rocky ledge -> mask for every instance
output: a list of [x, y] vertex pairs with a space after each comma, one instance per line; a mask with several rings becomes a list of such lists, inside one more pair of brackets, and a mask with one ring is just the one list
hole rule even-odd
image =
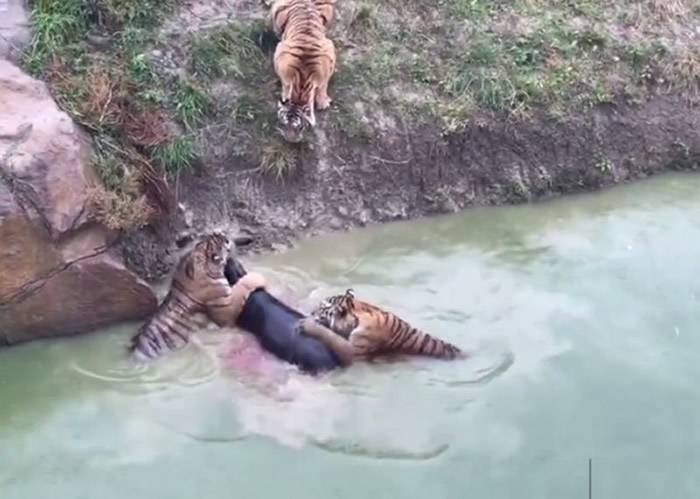
[[92, 151], [89, 139], [55, 103], [43, 83], [31, 78], [7, 60], [0, 61], [0, 214], [0, 344], [11, 344], [40, 337], [79, 333], [118, 321], [145, 317], [156, 308], [156, 299], [149, 286], [124, 267], [111, 249], [115, 236], [92, 221], [90, 195], [98, 181], [91, 165]]

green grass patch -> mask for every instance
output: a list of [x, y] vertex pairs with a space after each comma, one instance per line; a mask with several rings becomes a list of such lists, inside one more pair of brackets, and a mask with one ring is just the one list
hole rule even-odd
[[486, 17], [495, 12], [500, 6], [500, 2], [497, 0], [455, 0], [451, 1], [447, 0], [447, 5], [452, 4], [452, 10], [460, 19], [477, 20]]
[[51, 56], [63, 53], [71, 53], [75, 54], [80, 52], [78, 45], [86, 34], [89, 26], [87, 19], [88, 10], [85, 0], [39, 0], [33, 4], [31, 13], [33, 24], [33, 33], [32, 42], [24, 57], [25, 66], [34, 74], [40, 73], [44, 65]]
[[210, 111], [211, 105], [209, 98], [205, 92], [200, 88], [189, 82], [180, 82], [178, 91], [175, 96], [176, 108], [177, 115], [180, 121], [187, 129], [192, 130], [199, 124]]
[[[700, 14], [690, 0], [624, 0], [618, 3], [599, 0], [450, 0], [423, 2], [411, 0], [405, 2], [383, 2], [380, 10], [377, 3], [368, 1], [353, 9], [341, 37], [354, 47], [351, 62], [344, 61], [336, 80], [342, 91], [371, 97], [371, 101], [390, 102], [399, 113], [421, 119], [414, 111], [419, 109], [443, 121], [447, 129], [457, 129], [473, 115], [484, 112], [524, 118], [537, 109], [557, 115], [613, 102], [620, 96], [637, 102], [657, 92], [680, 91], [690, 95], [698, 89], [698, 51], [689, 42], [700, 19]], [[414, 91], [404, 99], [393, 91], [395, 85]], [[426, 102], [415, 103], [415, 95], [425, 96]], [[684, 29], [687, 40], [677, 37]], [[434, 16], [435, 8], [445, 15]]]
[[332, 122], [335, 129], [340, 131], [351, 138], [364, 143], [370, 143], [373, 135], [372, 127], [359, 116], [353, 110], [349, 105], [341, 101], [335, 101], [334, 107], [330, 109], [332, 117]]
[[192, 71], [195, 77], [217, 78], [231, 76], [239, 78], [252, 77], [258, 77], [258, 72], [264, 61], [264, 54], [261, 48], [251, 36], [250, 32], [242, 29], [237, 25], [232, 25], [218, 30], [196, 40], [192, 47]]
[[266, 114], [264, 103], [257, 95], [244, 93], [237, 98], [232, 107], [231, 113], [231, 117], [234, 123], [242, 125], [259, 124], [263, 124], [267, 125], [266, 120]]
[[191, 169], [197, 156], [195, 152], [195, 144], [193, 139], [188, 136], [182, 136], [162, 144], [156, 147], [153, 152], [152, 157], [170, 176], [176, 176]]

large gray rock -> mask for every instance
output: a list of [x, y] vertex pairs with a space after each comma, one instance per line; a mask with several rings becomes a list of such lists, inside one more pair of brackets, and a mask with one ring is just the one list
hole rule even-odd
[[55, 240], [68, 231], [78, 229], [87, 221], [88, 190], [98, 182], [90, 163], [91, 149], [89, 139], [53, 101], [44, 83], [33, 79], [9, 62], [0, 60], [0, 158], [5, 179], [12, 184], [17, 201], [23, 204], [27, 215], [39, 218]]
[[53, 101], [44, 84], [33, 79], [6, 61], [0, 61], [0, 202], [0, 343], [14, 343], [44, 336], [78, 333], [118, 321], [142, 318], [155, 311], [156, 299], [149, 286], [126, 269], [109, 251], [110, 232], [91, 220], [89, 191], [98, 181], [90, 163], [91, 147], [88, 138]]
[[31, 40], [31, 34], [29, 26], [29, 18], [26, 0], [0, 0], [0, 58], [4, 58], [17, 61], [21, 53]]

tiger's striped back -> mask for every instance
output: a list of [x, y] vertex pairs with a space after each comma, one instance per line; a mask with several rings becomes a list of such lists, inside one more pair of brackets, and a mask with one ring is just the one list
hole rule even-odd
[[189, 343], [189, 337], [202, 326], [195, 315], [206, 312], [206, 304], [226, 296], [230, 293], [230, 287], [224, 275], [224, 269], [231, 245], [230, 241], [223, 234], [216, 232], [205, 237], [187, 254], [180, 261], [174, 275], [169, 293], [150, 320], [141, 327], [130, 343], [128, 352], [144, 360], [153, 359], [167, 352], [181, 349]]
[[444, 359], [463, 358], [467, 356], [455, 345], [434, 337], [412, 326], [399, 317], [376, 306], [356, 299], [351, 289], [344, 294], [334, 296], [326, 300], [313, 314], [317, 320], [338, 334], [350, 340], [355, 351], [360, 355], [369, 357], [379, 354], [399, 353], [426, 356]]
[[[287, 26], [290, 22], [297, 27], [302, 26], [309, 27], [309, 23], [312, 23], [312, 28], [317, 29], [321, 29], [325, 32], [330, 24], [333, 20], [336, 0], [278, 0], [272, 5], [271, 16], [273, 30], [278, 38], [282, 39], [285, 35]], [[320, 18], [320, 24], [317, 22]]]

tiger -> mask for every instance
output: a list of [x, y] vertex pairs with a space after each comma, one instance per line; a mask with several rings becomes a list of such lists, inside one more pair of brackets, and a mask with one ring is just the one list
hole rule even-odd
[[[271, 18], [273, 31], [278, 38], [281, 39], [293, 11], [299, 2], [299, 0], [278, 0], [273, 3], [270, 16]], [[333, 21], [335, 13], [335, 6], [336, 0], [311, 0], [311, 2], [318, 11], [321, 17], [322, 25], [325, 31]]]
[[293, 143], [301, 142], [308, 127], [316, 124], [315, 109], [322, 110], [327, 109], [333, 101], [328, 95], [328, 84], [335, 71], [336, 53], [334, 44], [326, 35], [326, 28], [333, 18], [335, 0], [278, 0], [272, 5], [271, 16], [273, 30], [280, 40], [276, 48], [273, 59], [275, 72], [281, 80], [282, 88], [277, 110], [278, 128], [286, 141]]
[[255, 273], [248, 273], [237, 282], [234, 286], [230, 286], [224, 274], [226, 266], [233, 260], [229, 255], [232, 244], [226, 236], [219, 232], [215, 232], [201, 238], [190, 252], [182, 257], [176, 268], [168, 294], [151, 319], [143, 325], [131, 339], [128, 349], [130, 354], [141, 360], [155, 359], [167, 351], [179, 350], [189, 343], [189, 336], [204, 325], [197, 314], [202, 314], [220, 327], [233, 326], [250, 293], [266, 284], [264, 277]]
[[[370, 359], [378, 355], [400, 353], [426, 356], [444, 359], [466, 358], [469, 356], [456, 346], [432, 336], [415, 328], [394, 314], [371, 304], [356, 299], [352, 289], [348, 289], [345, 293], [329, 297], [313, 310], [309, 318], [304, 319], [302, 331], [306, 334], [317, 338], [334, 352], [344, 366], [348, 366], [355, 360]], [[321, 324], [321, 328], [311, 326], [312, 321]]]

